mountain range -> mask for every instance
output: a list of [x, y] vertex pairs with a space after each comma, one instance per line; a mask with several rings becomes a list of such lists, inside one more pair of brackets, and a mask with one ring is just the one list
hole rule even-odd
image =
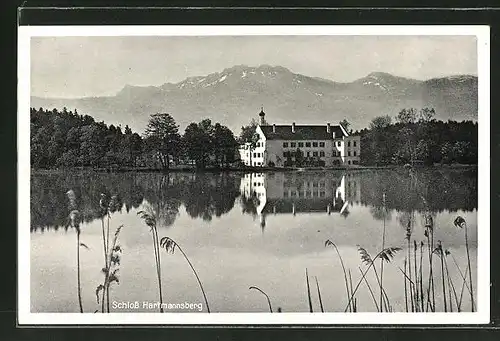
[[435, 108], [437, 120], [477, 120], [478, 100], [478, 81], [476, 76], [460, 75], [429, 79], [424, 81], [396, 76], [381, 72], [374, 72], [352, 82], [340, 82], [294, 73], [285, 67], [264, 65], [256, 67], [238, 65], [205, 76], [191, 77], [177, 83], [166, 83], [160, 86], [126, 86], [114, 96], [90, 97], [70, 99], [31, 97], [31, 107], [78, 109], [79, 114], [88, 114], [109, 124], [129, 125], [134, 131], [144, 132], [150, 114], [161, 112], [170, 113], [180, 126], [181, 132], [190, 122], [198, 122], [205, 117], [225, 125], [238, 135], [241, 126], [249, 123], [252, 118], [257, 119], [262, 106], [266, 114], [266, 119], [269, 123], [284, 124], [314, 124], [337, 123], [345, 118], [350, 122], [352, 129], [363, 129], [375, 116], [386, 115], [395, 116], [401, 109], [413, 107], [419, 109], [424, 107]]

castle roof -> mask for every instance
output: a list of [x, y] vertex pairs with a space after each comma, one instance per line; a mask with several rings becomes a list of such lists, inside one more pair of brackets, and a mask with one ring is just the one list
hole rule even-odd
[[292, 125], [275, 125], [274, 128], [275, 132], [273, 132], [273, 125], [262, 125], [260, 126], [267, 140], [329, 140], [333, 139], [333, 131], [335, 134], [336, 138], [348, 136], [347, 132], [339, 125], [330, 125], [330, 132], [327, 132], [327, 125], [295, 125], [295, 131], [292, 133]]

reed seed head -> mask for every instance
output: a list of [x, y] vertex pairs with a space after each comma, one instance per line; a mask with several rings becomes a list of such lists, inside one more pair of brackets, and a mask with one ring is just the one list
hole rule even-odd
[[454, 225], [459, 228], [462, 228], [466, 226], [466, 222], [464, 218], [460, 216], [457, 216], [455, 220], [454, 221]]

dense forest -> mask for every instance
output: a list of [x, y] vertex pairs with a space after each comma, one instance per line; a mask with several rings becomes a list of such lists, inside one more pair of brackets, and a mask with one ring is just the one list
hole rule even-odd
[[[216, 167], [220, 168], [239, 165], [237, 147], [239, 143], [248, 142], [252, 145], [256, 145], [255, 128], [258, 124], [254, 120], [248, 125], [241, 128], [240, 136], [236, 137], [229, 128], [219, 123], [212, 124], [211, 120], [207, 119], [189, 124], [182, 135], [173, 117], [169, 114], [152, 114], [143, 136], [134, 132], [127, 126], [122, 130], [121, 126], [107, 125], [103, 122], [96, 122], [91, 116], [78, 114], [65, 108], [61, 111], [55, 109], [51, 111], [31, 108], [31, 166], [37, 169], [46, 169], [79, 167], [116, 169], [131, 168], [159, 168], [167, 170], [172, 166], [181, 165], [192, 165], [198, 168]], [[477, 164], [478, 151], [478, 122], [467, 121], [459, 122], [454, 121], [442, 122], [434, 119], [435, 113], [433, 109], [426, 108], [419, 110], [411, 108], [401, 110], [394, 122], [391, 116], [381, 116], [372, 120], [369, 127], [352, 133], [361, 135], [361, 164], [367, 166], [400, 165], [416, 163], [430, 165], [437, 163]], [[348, 130], [349, 122], [345, 119], [340, 123]]]
[[198, 168], [213, 167], [226, 167], [235, 161], [237, 144], [236, 139], [230, 129], [218, 123], [213, 124], [208, 118], [198, 123], [190, 123], [182, 136], [179, 132], [178, 125], [170, 114], [152, 114], [143, 136], [133, 132], [127, 125], [123, 130], [120, 126], [107, 125], [103, 122], [96, 122], [90, 115], [78, 115], [77, 111], [69, 111], [65, 108], [61, 111], [55, 109], [51, 111], [31, 108], [30, 116], [31, 146], [31, 164], [33, 168], [44, 169], [79, 167], [102, 168], [133, 168], [140, 167], [169, 169], [173, 165], [194, 163]]
[[433, 119], [435, 113], [433, 109], [425, 108], [421, 110], [411, 109], [402, 109], [393, 122], [391, 116], [381, 116], [373, 119], [369, 127], [358, 132], [361, 136], [361, 164], [368, 165], [408, 164], [417, 162], [429, 165], [436, 163], [442, 163], [477, 164], [478, 138], [478, 122], [466, 121], [459, 122], [453, 121], [444, 122]]

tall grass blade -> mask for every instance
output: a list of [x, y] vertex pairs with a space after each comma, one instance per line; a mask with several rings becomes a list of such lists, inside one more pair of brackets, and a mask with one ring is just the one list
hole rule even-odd
[[[268, 303], [269, 309], [271, 313], [273, 312], [271, 302], [269, 297], [264, 291], [259, 288], [255, 286], [251, 286], [250, 288], [249, 286], [249, 290], [251, 290], [253, 289], [258, 291], [263, 294], [266, 298]], [[278, 308], [278, 312], [281, 312], [281, 310], [282, 309]]]
[[[347, 297], [350, 297], [350, 291], [348, 281], [346, 268], [345, 268], [343, 260], [337, 247], [332, 241], [328, 239], [328, 240], [325, 241], [325, 247], [328, 246], [333, 246], [335, 249], [337, 254], [340, 261], [344, 276], [345, 284], [347, 295]], [[350, 302], [348, 302], [348, 307], [350, 312], [352, 312], [352, 307]]]
[[176, 241], [175, 243], [175, 241], [171, 238], [167, 237], [163, 237], [160, 242], [160, 246], [166, 250], [167, 252], [174, 253], [177, 248], [181, 253], [189, 265], [196, 278], [201, 291], [205, 301], [205, 303], [207, 307], [207, 312], [210, 313], [210, 309], [207, 297], [201, 281], [194, 267], [189, 259], [186, 254]]
[[447, 312], [447, 303], [446, 296], [445, 279], [444, 266], [444, 262], [443, 258], [444, 258], [443, 254], [441, 241], [438, 241], [438, 245], [434, 252], [435, 253], [440, 257], [441, 265], [442, 284], [443, 298], [444, 311]]
[[163, 302], [161, 274], [161, 258], [159, 250], [159, 246], [157, 230], [157, 218], [155, 213], [149, 205], [146, 210], [142, 210], [137, 213], [144, 221], [149, 228], [152, 236], [154, 253], [155, 257], [155, 261], [157, 276], [157, 280], [159, 289], [160, 311], [163, 314]]
[[[381, 311], [378, 305], [377, 300], [369, 283], [366, 279], [366, 277], [363, 277], [364, 281], [367, 286], [374, 303], [377, 310], [377, 312], [381, 312]], [[361, 268], [359, 266], [358, 268], [360, 272], [362, 276], [363, 274], [363, 272]]]
[[468, 239], [468, 233], [467, 224], [465, 220], [465, 219], [458, 215], [454, 222], [455, 226], [462, 228], [465, 230], [465, 236], [466, 252], [468, 264], [469, 274], [470, 300], [471, 298], [471, 311], [474, 312], [474, 299], [473, 288], [472, 273], [472, 269], [470, 263], [470, 257]]
[[[407, 281], [407, 277], [405, 271], [403, 271], [404, 277], [404, 283], [405, 301], [405, 307], [407, 313], [408, 311], [408, 298]], [[404, 264], [404, 268], [406, 271], [407, 264], [407, 260], [405, 255]]]
[[412, 240], [414, 241], [414, 266], [415, 286], [415, 294], [416, 308], [415, 306], [417, 313], [420, 309], [420, 300], [418, 288], [418, 284], [419, 278], [418, 280], [417, 263], [417, 245], [416, 240]]
[[[402, 249], [398, 247], [390, 247], [381, 251], [372, 259], [370, 258], [368, 265], [362, 274], [362, 278], [359, 280], [351, 294], [349, 299], [348, 304], [354, 299], [354, 296], [367, 273], [374, 265], [375, 261], [380, 258], [384, 259], [386, 262], [390, 262], [393, 258], [395, 254]], [[358, 246], [358, 249], [362, 255], [362, 260], [364, 254], [368, 255], [365, 249]], [[347, 305], [344, 311], [346, 312], [348, 307]]]
[[424, 312], [424, 300], [423, 281], [423, 275], [422, 271], [423, 257], [423, 246], [424, 244], [421, 240], [420, 247], [420, 257], [419, 272], [419, 276], [420, 280], [419, 281], [420, 289], [421, 307], [421, 311]]
[[[457, 293], [452, 279], [449, 273], [449, 271], [446, 259], [445, 257], [445, 266], [448, 279], [448, 286], [450, 289], [450, 285], [451, 286], [454, 296], [458, 312], [461, 312], [461, 304], [458, 299]], [[447, 249], [445, 253], [446, 256], [450, 255], [450, 253]], [[450, 302], [452, 301], [451, 298], [451, 292], [450, 295]]]
[[315, 275], [315, 279], [317, 288], [318, 295], [320, 306], [321, 312], [324, 313], [324, 309], [323, 305], [322, 298], [319, 285], [317, 277]]
[[308, 296], [309, 310], [312, 314], [313, 311], [312, 301], [311, 297], [309, 281], [308, 272], [307, 267], [305, 271], [306, 278], [307, 292]]

